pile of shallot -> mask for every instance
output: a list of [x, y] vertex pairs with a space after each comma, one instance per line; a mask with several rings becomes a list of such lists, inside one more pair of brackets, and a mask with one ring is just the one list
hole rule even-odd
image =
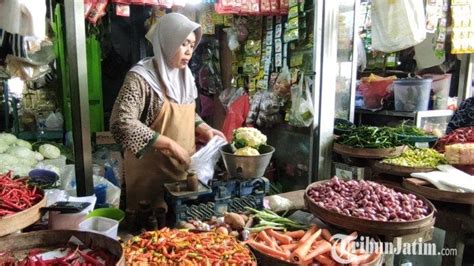
[[405, 194], [397, 191], [375, 182], [362, 180], [358, 181], [354, 180], [344, 181], [335, 176], [329, 181], [323, 184], [311, 187], [308, 191], [308, 196], [317, 206], [343, 215], [355, 217], [363, 219], [378, 221], [401, 222], [418, 220], [425, 217], [430, 213], [430, 209], [424, 201], [412, 194]]

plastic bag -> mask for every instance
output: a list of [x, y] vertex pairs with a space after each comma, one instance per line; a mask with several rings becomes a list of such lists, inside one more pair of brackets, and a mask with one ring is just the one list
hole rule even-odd
[[189, 171], [194, 171], [197, 175], [199, 179], [202, 183], [207, 184], [213, 178], [214, 174], [214, 169], [216, 164], [220, 157], [219, 148], [227, 143], [227, 141], [218, 136], [214, 136], [208, 143], [208, 144], [191, 156], [191, 160], [190, 167]]
[[47, 129], [50, 130], [61, 130], [63, 127], [64, 120], [62, 114], [59, 112], [51, 112], [47, 118], [46, 119], [45, 124]]
[[228, 45], [229, 49], [232, 51], [236, 50], [240, 45], [238, 41], [238, 39], [237, 32], [235, 28], [225, 28], [224, 31], [225, 31], [227, 35]]
[[368, 109], [378, 109], [382, 108], [383, 104], [383, 100], [389, 96], [392, 90], [393, 80], [397, 78], [393, 76], [389, 77], [382, 77], [375, 75], [371, 74], [371, 76], [367, 78], [362, 78], [358, 89], [359, 89], [363, 96], [364, 102], [364, 107]]
[[420, 43], [426, 38], [426, 22], [423, 1], [415, 0], [378, 0], [372, 2], [372, 49], [385, 52], [393, 52], [402, 50]]
[[[301, 74], [299, 83], [297, 86], [293, 86], [291, 90], [292, 100], [292, 104], [290, 112], [289, 123], [294, 126], [299, 127], [306, 127], [310, 126], [313, 121], [313, 107], [312, 98], [311, 94], [310, 89], [312, 82], [307, 76], [305, 79], [304, 74]], [[305, 86], [305, 94], [303, 94], [303, 86]]]
[[249, 98], [247, 94], [244, 94], [230, 104], [223, 124], [222, 131], [226, 137], [228, 141], [231, 141], [234, 128], [235, 129], [241, 127], [244, 123], [250, 108], [249, 103]]

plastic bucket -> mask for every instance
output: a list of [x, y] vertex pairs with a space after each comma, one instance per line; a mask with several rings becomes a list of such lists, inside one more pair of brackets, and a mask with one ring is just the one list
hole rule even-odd
[[438, 110], [446, 110], [448, 107], [448, 101], [451, 82], [451, 74], [436, 75], [434, 74], [427, 74], [422, 77], [433, 79], [432, 83], [431, 88], [433, 92], [432, 101], [433, 99], [433, 109]]
[[102, 234], [111, 238], [116, 239], [117, 239], [118, 225], [118, 221], [111, 219], [103, 217], [90, 217], [85, 220], [79, 224], [79, 229], [82, 231], [88, 231], [97, 233]]
[[112, 219], [117, 221], [120, 222], [123, 220], [125, 216], [125, 212], [117, 208], [98, 208], [100, 209], [96, 209], [87, 215], [87, 218], [92, 217], [104, 217]]
[[431, 89], [432, 79], [403, 79], [399, 80], [394, 80], [394, 87], [395, 109], [397, 111], [423, 111], [428, 110], [428, 107]]

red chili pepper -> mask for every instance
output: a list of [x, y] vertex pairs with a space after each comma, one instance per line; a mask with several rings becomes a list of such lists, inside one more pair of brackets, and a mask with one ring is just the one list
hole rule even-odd
[[79, 250], [78, 251], [78, 252], [80, 255], [86, 262], [91, 263], [98, 266], [102, 265], [102, 263], [98, 261], [98, 260]]

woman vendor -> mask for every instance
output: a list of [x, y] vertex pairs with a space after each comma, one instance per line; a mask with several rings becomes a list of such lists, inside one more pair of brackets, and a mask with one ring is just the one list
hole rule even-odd
[[154, 57], [141, 60], [128, 72], [113, 108], [110, 123], [111, 132], [117, 142], [121, 144], [125, 151], [124, 158], [124, 171], [126, 190], [126, 207], [130, 210], [137, 210], [139, 202], [143, 200], [150, 201], [153, 208], [167, 208], [164, 198], [163, 184], [185, 179], [191, 156], [195, 151], [195, 137], [204, 142], [208, 141], [214, 136], [224, 137], [222, 133], [206, 124], [195, 112], [195, 101], [197, 94], [194, 78], [188, 66], [191, 57], [202, 36], [200, 25], [193, 22], [183, 15], [176, 13], [169, 13], [160, 18], [151, 36], [151, 40], [153, 47]]

